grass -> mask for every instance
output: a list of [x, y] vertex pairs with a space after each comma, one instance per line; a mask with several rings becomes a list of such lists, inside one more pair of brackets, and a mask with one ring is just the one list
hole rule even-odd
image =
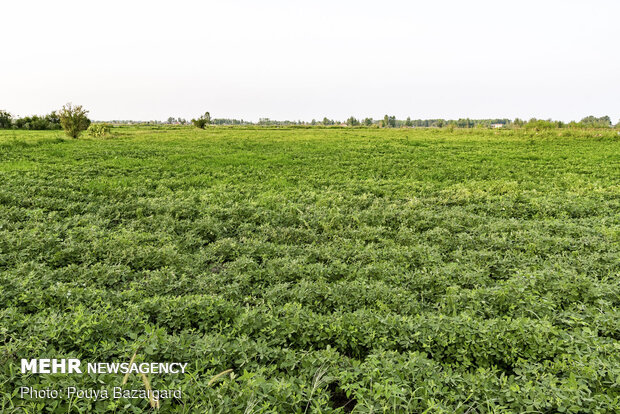
[[[113, 138], [68, 140], [58, 131], [0, 131], [0, 411], [67, 412], [70, 401], [19, 399], [19, 386], [96, 388], [122, 385], [119, 375], [26, 375], [19, 373], [19, 358], [77, 357], [86, 362], [128, 362], [140, 340], [137, 362], [188, 362], [189, 375], [150, 375], [152, 389], [183, 389], [183, 399], [160, 400], [161, 412], [493, 412], [617, 412], [620, 408], [620, 138], [615, 131], [589, 130], [546, 131], [321, 129], [209, 128], [113, 128]], [[148, 400], [73, 400], [71, 412], [141, 412], [152, 405]], [[127, 386], [144, 389], [143, 379], [133, 374]]]

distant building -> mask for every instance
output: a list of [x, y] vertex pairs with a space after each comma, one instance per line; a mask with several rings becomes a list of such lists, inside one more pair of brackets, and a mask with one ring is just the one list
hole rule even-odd
[[504, 126], [504, 124], [498, 123], [494, 123], [496, 124], [491, 124], [491, 127], [494, 128], [503, 128]]

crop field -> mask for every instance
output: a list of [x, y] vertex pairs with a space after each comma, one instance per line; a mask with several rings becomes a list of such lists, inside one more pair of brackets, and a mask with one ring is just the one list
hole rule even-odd
[[[66, 139], [60, 131], [0, 131], [0, 413], [139, 412], [152, 409], [149, 399], [21, 399], [20, 387], [110, 389], [123, 383], [122, 374], [21, 374], [21, 358], [78, 358], [83, 361], [120, 362], [187, 362], [187, 375], [148, 375], [152, 389], [182, 389], [182, 398], [160, 399], [160, 412], [208, 413], [479, 413], [620, 413], [620, 137], [616, 131], [584, 130], [556, 132], [426, 129], [249, 128], [115, 127], [109, 139]], [[129, 375], [126, 387], [146, 388], [140, 375]]]

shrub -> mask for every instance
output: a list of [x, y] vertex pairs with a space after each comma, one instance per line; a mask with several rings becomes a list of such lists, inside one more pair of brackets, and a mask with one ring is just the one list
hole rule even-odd
[[197, 127], [201, 129], [204, 129], [206, 125], [210, 124], [211, 122], [210, 112], [204, 112], [206, 113], [202, 116], [196, 119], [192, 119], [192, 124]]
[[12, 125], [12, 116], [9, 112], [2, 110], [0, 110], [0, 129], [10, 129]]
[[358, 120], [354, 117], [352, 116], [346, 120], [348, 121], [346, 122], [348, 126], [359, 126], [360, 124], [359, 120]]
[[45, 130], [54, 129], [52, 124], [44, 117], [35, 115], [26, 117], [15, 119], [15, 127], [19, 129], [34, 130]]
[[583, 126], [587, 127], [596, 128], [609, 128], [612, 123], [610, 117], [608, 116], [596, 117], [591, 115], [583, 118], [580, 122]]
[[88, 127], [87, 132], [90, 135], [94, 137], [100, 138], [109, 135], [111, 129], [111, 125], [103, 123], [99, 123], [97, 124], [92, 124]]
[[60, 129], [62, 128], [59, 115], [58, 115], [56, 111], [52, 111], [51, 113], [45, 116], [45, 120], [47, 121], [48, 125], [48, 129], [53, 130]]
[[77, 138], [81, 132], [87, 129], [91, 122], [86, 116], [88, 112], [81, 105], [75, 106], [68, 102], [59, 112], [58, 114], [62, 127], [67, 135], [73, 138]]
[[59, 118], [55, 111], [47, 115], [43, 116], [33, 115], [15, 119], [13, 120], [10, 113], [2, 111], [0, 111], [0, 129], [4, 128], [5, 129], [12, 128], [30, 130], [52, 130], [61, 129], [60, 119]]
[[527, 122], [524, 126], [526, 129], [538, 131], [553, 129], [558, 128], [558, 124], [555, 122], [548, 120], [543, 120], [531, 119], [531, 120]]

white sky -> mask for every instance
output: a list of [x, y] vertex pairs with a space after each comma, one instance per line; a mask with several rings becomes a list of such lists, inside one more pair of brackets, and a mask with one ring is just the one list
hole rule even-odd
[[4, 0], [0, 9], [0, 108], [19, 115], [47, 113], [69, 101], [86, 106], [94, 120], [122, 119], [163, 120], [170, 116], [192, 118], [208, 110], [215, 117], [291, 119], [366, 117], [381, 118], [387, 113], [403, 118], [452, 118], [531, 117], [570, 120], [589, 115], [609, 115], [615, 123], [620, 117], [620, 0], [531, 0], [323, 1], [188, 1], [115, 1], [50, 1]]

